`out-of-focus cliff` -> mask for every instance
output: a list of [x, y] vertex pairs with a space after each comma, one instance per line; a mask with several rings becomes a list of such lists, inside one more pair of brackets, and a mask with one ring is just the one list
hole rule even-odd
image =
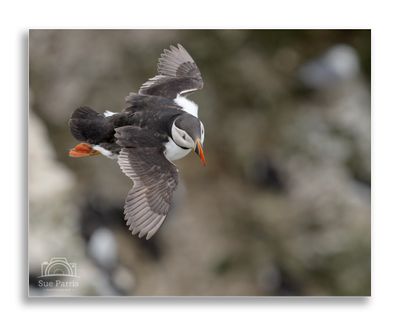
[[[81, 31], [30, 31], [29, 49], [30, 59], [29, 183], [30, 210], [29, 223], [29, 262], [32, 295], [370, 295], [370, 195], [371, 189], [370, 126], [370, 31], [267, 31], [247, 30]], [[116, 162], [103, 157], [73, 159], [68, 157], [68, 150], [76, 144], [68, 128], [68, 119], [75, 108], [86, 104], [102, 112], [106, 110], [118, 111], [125, 107], [124, 97], [156, 73], [156, 64], [161, 50], [176, 42], [184, 45], [199, 66], [205, 82], [205, 88], [190, 97], [200, 105], [200, 116], [206, 128], [205, 152], [208, 165], [204, 169], [194, 154], [176, 163], [180, 167], [181, 184], [176, 194], [173, 210], [160, 230], [149, 242], [132, 236], [123, 221], [123, 203], [132, 182], [121, 173]], [[79, 288], [61, 292], [42, 290], [37, 285], [41, 263], [55, 256], [63, 256], [76, 263], [79, 276]]]

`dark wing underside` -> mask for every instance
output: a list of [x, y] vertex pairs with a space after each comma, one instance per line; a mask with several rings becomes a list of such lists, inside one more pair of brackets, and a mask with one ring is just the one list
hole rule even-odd
[[170, 208], [173, 193], [177, 186], [178, 180], [178, 171], [175, 165], [174, 165], [165, 158], [163, 151], [164, 149], [160, 141], [152, 136], [149, 131], [131, 126], [127, 126], [116, 129], [116, 133], [117, 143], [123, 147], [118, 158], [118, 162], [122, 170], [134, 183], [126, 198], [124, 212], [127, 224], [134, 235], [139, 234], [140, 238], [146, 235], [146, 239], [150, 239], [155, 234], [162, 224]]
[[199, 70], [196, 64], [192, 58], [182, 45], [178, 44], [177, 47], [171, 45], [170, 49], [165, 49], [159, 60], [158, 67], [158, 74], [143, 84], [139, 90], [139, 94], [159, 96], [175, 99], [178, 95], [184, 95], [200, 89], [203, 87], [203, 81]]

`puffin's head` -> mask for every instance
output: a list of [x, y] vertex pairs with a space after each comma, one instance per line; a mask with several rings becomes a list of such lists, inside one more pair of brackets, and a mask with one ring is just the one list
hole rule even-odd
[[204, 127], [202, 123], [199, 119], [194, 116], [190, 114], [184, 114], [177, 117], [173, 123], [171, 131], [172, 138], [175, 143], [179, 146], [186, 149], [193, 149], [199, 156], [204, 166], [206, 163], [202, 147], [204, 140]]

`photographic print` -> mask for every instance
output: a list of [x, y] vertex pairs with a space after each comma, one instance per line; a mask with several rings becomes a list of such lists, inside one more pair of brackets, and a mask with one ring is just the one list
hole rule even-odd
[[29, 219], [28, 240], [29, 297], [55, 296], [80, 297], [95, 296], [370, 296], [371, 289], [371, 30], [38, 30], [29, 31], [29, 95], [28, 170]]

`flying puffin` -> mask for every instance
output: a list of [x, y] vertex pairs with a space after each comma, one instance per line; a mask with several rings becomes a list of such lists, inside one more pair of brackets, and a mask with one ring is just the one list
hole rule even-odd
[[204, 132], [204, 125], [198, 118], [198, 105], [186, 98], [187, 95], [203, 87], [203, 81], [197, 65], [182, 45], [179, 44], [163, 51], [158, 63], [158, 74], [144, 83], [137, 93], [130, 93], [126, 98], [127, 107], [121, 113], [106, 112], [101, 114], [88, 107], [81, 107], [75, 110], [68, 123], [72, 134], [80, 143], [70, 150], [69, 155], [73, 157], [87, 157], [101, 154], [112, 159], [116, 159], [122, 171], [134, 182], [125, 200], [124, 213], [127, 224], [134, 235], [138, 234], [141, 239], [144, 235], [149, 240], [159, 229], [166, 217], [171, 205], [172, 196], [178, 184], [178, 168], [171, 162], [184, 157], [193, 150], [205, 165], [205, 160], [203, 152]]

